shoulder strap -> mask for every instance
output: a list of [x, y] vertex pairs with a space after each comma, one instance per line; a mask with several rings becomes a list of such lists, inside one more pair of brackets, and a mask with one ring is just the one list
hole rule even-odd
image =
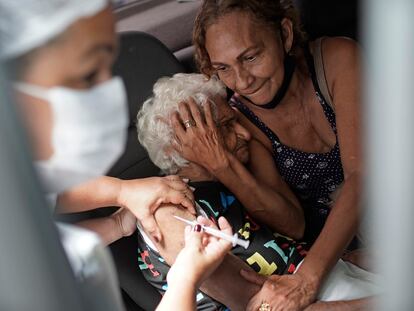
[[333, 109], [334, 109], [331, 93], [329, 91], [327, 84], [323, 60], [322, 50], [321, 46], [323, 38], [322, 37], [315, 40], [310, 46], [313, 56], [316, 75], [320, 90], [322, 94], [321, 94], [324, 98], [328, 105]]

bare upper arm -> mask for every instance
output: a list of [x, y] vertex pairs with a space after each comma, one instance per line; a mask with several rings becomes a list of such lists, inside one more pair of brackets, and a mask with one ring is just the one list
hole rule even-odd
[[327, 81], [333, 98], [333, 105], [335, 110], [339, 144], [340, 146], [342, 163], [344, 170], [345, 178], [353, 172], [360, 170], [361, 164], [361, 100], [360, 81], [361, 83], [360, 69], [359, 48], [356, 42], [350, 39], [337, 37], [339, 38], [326, 38], [322, 43], [322, 49], [324, 58]]
[[282, 178], [279, 173], [274, 161], [270, 153], [258, 140], [252, 139], [249, 143], [250, 158], [249, 165], [249, 170], [260, 183], [265, 184], [271, 188], [275, 190], [282, 195], [297, 207], [300, 207], [300, 203], [294, 194], [286, 183]]
[[[247, 281], [240, 276], [240, 269], [251, 269], [246, 263], [239, 258], [231, 254], [227, 254], [222, 263], [202, 285], [202, 291], [234, 310], [244, 310], [250, 298], [260, 290], [258, 286]], [[163, 243], [155, 243], [152, 239], [160, 254], [170, 266], [173, 264], [177, 255], [184, 245], [184, 232], [185, 224], [174, 218], [173, 214], [188, 219], [194, 219], [196, 217], [177, 205], [164, 205], [156, 211], [155, 218], [159, 226], [163, 236]]]
[[165, 204], [156, 210], [154, 217], [160, 229], [162, 236], [162, 241], [158, 243], [148, 234], [161, 255], [169, 265], [172, 265], [179, 252], [184, 246], [184, 231], [186, 224], [172, 217], [176, 215], [189, 220], [194, 220], [195, 216], [190, 213], [185, 209], [178, 205]]

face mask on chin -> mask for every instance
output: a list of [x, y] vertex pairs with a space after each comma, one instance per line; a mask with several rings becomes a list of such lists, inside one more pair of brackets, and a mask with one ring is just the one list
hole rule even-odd
[[84, 90], [77, 90], [59, 86], [48, 89], [34, 85], [23, 83], [16, 83], [15, 88], [19, 91], [28, 95], [45, 100], [49, 103], [53, 117], [52, 140], [53, 154], [49, 159], [35, 162], [35, 166], [47, 194], [58, 194], [74, 186], [102, 175], [106, 173], [124, 151], [126, 141], [128, 121], [128, 112], [125, 88], [121, 78], [115, 77], [90, 89]]

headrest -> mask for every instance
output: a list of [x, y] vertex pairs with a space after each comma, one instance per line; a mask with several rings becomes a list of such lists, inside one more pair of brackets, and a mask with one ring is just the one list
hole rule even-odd
[[172, 74], [184, 71], [183, 67], [168, 48], [156, 38], [148, 34], [141, 32], [125, 32], [120, 34], [120, 52], [117, 60], [114, 66], [114, 74], [122, 77], [124, 81], [127, 93], [129, 108], [129, 115], [130, 123], [128, 131], [128, 139], [125, 152], [109, 172], [108, 175], [125, 179], [144, 177], [157, 175], [159, 171], [150, 161], [146, 152], [138, 142], [135, 123], [137, 113], [143, 103], [152, 93], [153, 84], [161, 77], [174, 75]]

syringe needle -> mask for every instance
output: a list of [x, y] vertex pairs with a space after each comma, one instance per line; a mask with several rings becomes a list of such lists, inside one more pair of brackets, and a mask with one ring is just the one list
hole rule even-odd
[[188, 224], [192, 226], [198, 223], [195, 221], [191, 221], [183, 218], [179, 216], [174, 215], [172, 216], [179, 220]]
[[[206, 226], [201, 224], [203, 231], [204, 231], [209, 234], [214, 236], [228, 241], [232, 243], [234, 248], [235, 245], [239, 245], [247, 249], [249, 245], [250, 241], [248, 240], [243, 240], [239, 238], [238, 237], [236, 232], [233, 236], [232, 236], [211, 227]], [[173, 215], [175, 218], [188, 224], [192, 226], [199, 224], [195, 221], [190, 221], [188, 220], [175, 215]]]

